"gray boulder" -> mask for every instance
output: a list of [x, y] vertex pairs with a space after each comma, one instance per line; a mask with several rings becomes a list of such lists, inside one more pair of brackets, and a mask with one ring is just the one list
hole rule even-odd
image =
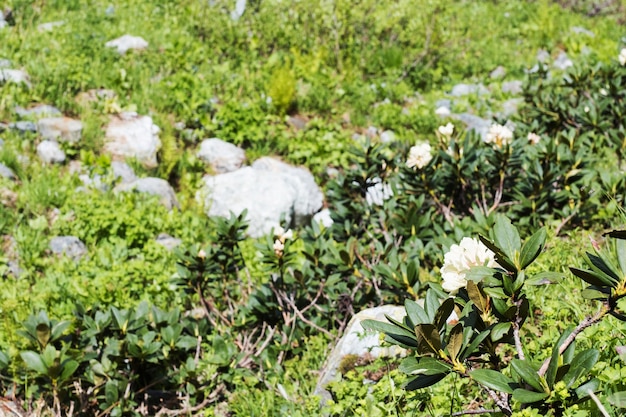
[[479, 134], [484, 140], [492, 123], [490, 120], [483, 119], [478, 116], [468, 113], [462, 113], [460, 114], [453, 115], [453, 117], [463, 122], [466, 126], [467, 130], [472, 130]]
[[157, 236], [156, 240], [156, 243], [166, 248], [166, 249], [171, 251], [182, 243], [182, 239], [175, 238], [166, 233], [162, 233]]
[[245, 167], [229, 173], [203, 177], [204, 185], [196, 196], [204, 202], [206, 214], [210, 216], [229, 217], [231, 212], [238, 215], [244, 210], [248, 210], [247, 218], [249, 222], [248, 235], [255, 237], [259, 237], [270, 232], [272, 228], [280, 224], [282, 217], [291, 226], [303, 225], [310, 220], [311, 216], [322, 208], [323, 196], [309, 171], [288, 165], [272, 158], [262, 158], [249, 167]]
[[129, 35], [128, 34], [107, 42], [105, 44], [106, 47], [115, 48], [120, 55], [124, 55], [128, 50], [142, 50], [148, 48], [148, 42], [140, 37]]
[[53, 106], [45, 104], [39, 104], [27, 109], [20, 106], [15, 106], [15, 112], [22, 118], [35, 118], [37, 119], [45, 117], [58, 117], [62, 116], [61, 111], [57, 108]]
[[151, 116], [140, 116], [135, 113], [126, 112], [112, 118], [106, 129], [104, 151], [109, 154], [114, 158], [124, 159], [127, 158], [135, 158], [143, 165], [147, 168], [153, 168], [157, 166], [157, 152], [161, 146], [161, 142], [158, 135], [160, 128], [153, 123]]
[[30, 121], [17, 121], [19, 122], [14, 122], [9, 124], [9, 128], [13, 130], [16, 130], [21, 133], [35, 132], [37, 131], [37, 127], [35, 123]]
[[65, 153], [61, 149], [58, 143], [54, 141], [44, 140], [37, 147], [37, 154], [42, 161], [46, 163], [61, 163], [65, 161], [66, 157]]
[[497, 66], [490, 74], [490, 78], [493, 79], [499, 79], [504, 78], [504, 77], [506, 74], [506, 69], [502, 66]]
[[514, 95], [518, 95], [522, 93], [523, 89], [523, 82], [520, 80], [515, 80], [511, 81], [503, 82], [501, 88], [502, 93], [506, 93]]
[[111, 168], [114, 178], [119, 178], [121, 183], [130, 183], [137, 180], [137, 175], [136, 177], [134, 170], [127, 163], [119, 161], [111, 161]]
[[49, 244], [49, 248], [54, 254], [59, 255], [65, 255], [69, 257], [74, 260], [78, 260], [88, 253], [87, 249], [84, 243], [78, 238], [74, 236], [59, 236], [51, 239]]
[[342, 360], [348, 355], [355, 355], [360, 356], [369, 355], [373, 358], [384, 357], [396, 357], [406, 355], [406, 350], [397, 346], [381, 347], [381, 335], [377, 332], [366, 332], [361, 325], [364, 320], [370, 319], [387, 322], [385, 314], [401, 322], [406, 315], [404, 306], [387, 305], [367, 309], [360, 312], [351, 319], [344, 333], [330, 353], [320, 374], [314, 395], [321, 396], [323, 403], [331, 399], [330, 393], [324, 388], [331, 382], [341, 379], [341, 375], [338, 371]]
[[244, 150], [232, 144], [217, 138], [203, 140], [197, 153], [198, 158], [209, 164], [215, 173], [220, 174], [235, 171], [241, 167], [246, 158]]
[[0, 177], [6, 178], [12, 180], [17, 180], [17, 177], [13, 171], [8, 167], [2, 163], [0, 163]]
[[30, 87], [30, 80], [29, 76], [26, 72], [22, 70], [12, 69], [0, 68], [0, 83], [11, 83], [18, 84], [22, 83]]
[[455, 97], [459, 97], [472, 94], [483, 95], [489, 94], [488, 89], [484, 85], [480, 84], [469, 84], [461, 83], [454, 86], [449, 94]]
[[142, 178], [129, 183], [123, 183], [114, 188], [114, 192], [126, 192], [135, 191], [158, 196], [162, 205], [171, 210], [175, 207], [180, 209], [180, 206], [177, 200], [175, 192], [168, 182], [160, 178], [147, 177], [149, 178]]
[[43, 139], [48, 140], [53, 140], [63, 142], [75, 143], [80, 142], [83, 126], [81, 121], [65, 117], [56, 117], [54, 118], [46, 118], [40, 119], [37, 123], [38, 130]]

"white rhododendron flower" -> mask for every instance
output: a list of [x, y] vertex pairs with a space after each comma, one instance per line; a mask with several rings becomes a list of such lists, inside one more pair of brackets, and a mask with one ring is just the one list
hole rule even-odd
[[513, 134], [511, 130], [505, 126], [498, 124], [493, 124], [490, 128], [484, 140], [485, 142], [494, 146], [500, 148], [511, 143], [513, 138]]
[[414, 146], [410, 148], [409, 155], [406, 164], [409, 168], [416, 168], [420, 169], [424, 167], [432, 160], [431, 149], [430, 144], [426, 143], [422, 143]]
[[448, 137], [450, 137], [453, 133], [454, 129], [454, 125], [451, 123], [449, 123], [444, 126], [439, 126], [438, 131], [441, 135]]
[[528, 141], [533, 144], [537, 144], [540, 142], [541, 138], [540, 136], [535, 133], [532, 132], [528, 134]]
[[495, 267], [500, 266], [496, 263], [494, 253], [486, 247], [483, 243], [476, 239], [466, 237], [461, 240], [460, 244], [451, 246], [450, 251], [444, 255], [444, 264], [441, 270], [443, 281], [442, 285], [443, 289], [453, 295], [457, 293], [459, 289], [464, 288], [467, 286], [466, 273], [474, 266], [482, 266]]
[[274, 251], [277, 256], [282, 256], [283, 254], [286, 239], [287, 240], [291, 240], [293, 237], [293, 231], [290, 229], [286, 231], [283, 227], [279, 226], [274, 228], [274, 232], [275, 240], [273, 246]]
[[623, 48], [620, 52], [618, 59], [620, 63], [622, 66], [626, 65], [626, 48]]

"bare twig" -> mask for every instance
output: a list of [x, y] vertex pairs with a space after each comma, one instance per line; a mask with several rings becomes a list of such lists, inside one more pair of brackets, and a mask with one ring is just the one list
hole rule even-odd
[[485, 388], [490, 396], [496, 404], [500, 409], [504, 415], [508, 416], [512, 416], [512, 410], [508, 402], [508, 397], [504, 393], [504, 398], [499, 396], [498, 393], [491, 389]]
[[[575, 339], [583, 330], [600, 321], [610, 310], [607, 305], [603, 305], [600, 309], [596, 314], [592, 316], [588, 316], [580, 323], [564, 341], [559, 348], [559, 354], [563, 354], [563, 353], [571, 344]], [[538, 373], [539, 376], [543, 376], [547, 371], [552, 357], [548, 357], [543, 363]]]
[[591, 389], [590, 388], [587, 392], [587, 393], [590, 397], [596, 404], [599, 410], [604, 417], [610, 417], [610, 415], [605, 408], [599, 399]]
[[469, 415], [475, 415], [493, 413], [497, 413], [500, 411], [498, 410], [492, 409], [488, 409], [478, 408], [480, 409], [460, 411], [452, 413], [451, 416], [456, 417], [456, 416]]

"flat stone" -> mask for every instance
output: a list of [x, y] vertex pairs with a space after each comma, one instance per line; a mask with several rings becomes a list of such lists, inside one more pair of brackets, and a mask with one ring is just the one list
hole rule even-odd
[[79, 93], [76, 97], [77, 102], [84, 105], [89, 103], [96, 102], [103, 100], [112, 99], [116, 99], [117, 95], [114, 91], [106, 89], [91, 89], [87, 91]]
[[515, 80], [511, 81], [503, 82], [501, 86], [501, 91], [504, 93], [515, 95], [520, 95], [523, 91], [523, 81], [519, 80]]
[[37, 154], [42, 161], [48, 163], [61, 163], [65, 161], [66, 157], [65, 153], [62, 151], [57, 142], [47, 140], [43, 140], [37, 147]]
[[9, 68], [12, 66], [12, 62], [8, 59], [6, 59], [2, 58], [1, 60], [0, 58], [0, 68]]
[[175, 207], [180, 209], [180, 206], [177, 200], [176, 195], [172, 187], [165, 179], [149, 177], [139, 179], [130, 183], [123, 183], [118, 185], [114, 190], [116, 192], [129, 192], [134, 191], [159, 196], [161, 204], [169, 210], [171, 210]]
[[524, 102], [524, 98], [512, 98], [502, 103], [502, 109], [501, 114], [503, 118], [508, 118], [517, 113], [519, 106]]
[[504, 77], [506, 74], [506, 69], [502, 66], [497, 66], [490, 74], [490, 78], [493, 79], [499, 79], [504, 78]]
[[181, 239], [175, 238], [165, 233], [162, 233], [157, 236], [156, 240], [155, 240], [157, 244], [161, 245], [167, 249], [171, 251], [178, 246], [182, 244], [182, 240]]
[[65, 22], [63, 21], [52, 21], [54, 22], [50, 22], [39, 24], [37, 27], [38, 31], [43, 32], [48, 32], [53, 30], [54, 28], [59, 27], [65, 24]]
[[74, 236], [59, 236], [51, 239], [49, 244], [49, 248], [54, 254], [59, 255], [65, 255], [72, 259], [76, 261], [78, 260], [88, 253], [87, 249], [84, 243], [78, 238]]
[[26, 72], [22, 70], [12, 69], [0, 68], [0, 83], [11, 83], [18, 84], [22, 83], [30, 87], [30, 80], [29, 76]]
[[105, 43], [105, 47], [115, 48], [120, 55], [124, 55], [128, 50], [142, 50], [148, 48], [148, 42], [143, 39], [143, 38], [126, 34], [120, 37]]
[[58, 117], [62, 116], [62, 112], [57, 108], [53, 106], [45, 104], [38, 104], [34, 106], [27, 109], [20, 106], [16, 106], [14, 110], [21, 118], [33, 118], [37, 119], [47, 117]]
[[136, 158], [145, 168], [154, 168], [158, 165], [157, 160], [157, 153], [160, 148], [161, 144], [158, 134], [160, 130], [153, 122], [149, 116], [140, 116], [135, 113], [130, 113], [126, 112], [112, 118], [106, 129], [105, 138], [105, 144], [103, 150], [114, 158], [122, 159], [129, 158]]
[[595, 38], [595, 33], [585, 28], [579, 26], [575, 26], [571, 28], [572, 32], [573, 32], [577, 34], [583, 34], [593, 38], [594, 36]]
[[37, 131], [37, 127], [35, 123], [30, 121], [19, 121], [17, 122], [13, 122], [8, 125], [10, 129], [19, 131], [21, 133], [35, 132]]
[[119, 177], [121, 183], [130, 183], [137, 180], [137, 175], [136, 177], [134, 170], [127, 163], [119, 161], [111, 161], [111, 169], [113, 173], [114, 178], [118, 179]]
[[198, 158], [210, 165], [215, 173], [220, 174], [234, 171], [240, 168], [245, 160], [246, 156], [244, 150], [232, 144], [217, 138], [203, 140], [197, 153]]
[[0, 177], [6, 178], [12, 180], [17, 180], [17, 177], [13, 171], [8, 167], [2, 163], [0, 163]]
[[48, 118], [40, 119], [37, 123], [38, 130], [43, 139], [48, 140], [54, 140], [62, 142], [76, 143], [80, 141], [82, 133], [83, 125], [81, 121], [65, 117], [60, 117], [58, 118]]
[[478, 134], [484, 139], [485, 138], [492, 123], [490, 120], [483, 119], [478, 116], [468, 113], [454, 114], [453, 117], [463, 122], [466, 126], [467, 130], [471, 130], [476, 132]]
[[481, 84], [469, 84], [461, 83], [454, 86], [449, 94], [455, 97], [459, 97], [468, 95], [473, 94], [482, 95], [486, 95], [490, 93], [485, 86]]

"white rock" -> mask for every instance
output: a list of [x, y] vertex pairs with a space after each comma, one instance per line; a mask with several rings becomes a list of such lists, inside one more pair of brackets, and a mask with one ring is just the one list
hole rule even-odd
[[108, 47], [116, 48], [119, 54], [123, 55], [129, 50], [140, 50], [148, 48], [148, 42], [143, 39], [143, 38], [130, 35], [127, 34], [106, 43], [105, 46]]
[[247, 167], [225, 174], [204, 177], [204, 186], [198, 191], [197, 198], [203, 201], [208, 216], [229, 217], [231, 212], [239, 215], [244, 209], [248, 210], [247, 218], [249, 222], [248, 234], [253, 237], [260, 237], [270, 232], [272, 228], [280, 224], [282, 217], [289, 225], [296, 226], [304, 224], [322, 207], [323, 196], [311, 174], [306, 169], [293, 167], [271, 158], [261, 158], [251, 167]]
[[48, 118], [40, 119], [37, 123], [38, 130], [43, 139], [48, 140], [55, 140], [61, 142], [77, 143], [81, 140], [83, 126], [81, 121], [65, 117], [59, 117], [57, 118]]
[[160, 178], [155, 178], [149, 177], [139, 179], [130, 183], [123, 183], [114, 188], [114, 192], [127, 192], [134, 191], [159, 196], [161, 204], [171, 211], [174, 207], [181, 208], [177, 200], [175, 192], [168, 182]]
[[65, 153], [61, 150], [58, 143], [53, 141], [43, 140], [37, 147], [37, 154], [41, 160], [47, 163], [61, 163], [65, 161], [66, 157]]
[[386, 143], [393, 142], [395, 139], [395, 134], [393, 131], [389, 130], [384, 130], [380, 135], [380, 139], [382, 143]]
[[63, 25], [66, 23], [63, 21], [52, 21], [54, 22], [49, 22], [41, 24], [37, 26], [38, 31], [42, 32], [46, 32], [51, 31], [55, 28]]
[[119, 178], [121, 183], [129, 183], [137, 180], [137, 176], [135, 174], [134, 170], [129, 165], [124, 162], [120, 161], [111, 161], [111, 168], [114, 178]]
[[234, 171], [240, 168], [245, 160], [245, 151], [242, 149], [232, 144], [217, 138], [205, 139], [200, 145], [200, 148], [197, 153], [198, 158], [204, 161], [210, 165], [215, 173], [220, 174]]
[[29, 75], [25, 71], [21, 70], [13, 69], [8, 69], [0, 68], [0, 83], [4, 82], [9, 83], [19, 84], [21, 83], [25, 84], [30, 87]]
[[332, 226], [334, 222], [331, 216], [330, 211], [329, 209], [323, 209], [317, 213], [313, 216], [313, 221], [318, 223], [322, 225], [323, 227], [327, 228]]
[[158, 136], [160, 129], [153, 122], [149, 116], [139, 116], [134, 113], [123, 113], [111, 119], [106, 129], [104, 151], [113, 157], [121, 159], [128, 158], [135, 158], [143, 165], [148, 168], [153, 168], [157, 166], [157, 152], [160, 148], [161, 142]]
[[25, 118], [32, 118], [37, 119], [47, 117], [58, 117], [62, 116], [62, 112], [57, 108], [53, 106], [45, 104], [38, 104], [34, 106], [29, 108], [24, 108], [20, 106], [15, 106], [15, 111], [20, 117]]
[[87, 249], [84, 243], [78, 238], [74, 236], [59, 236], [52, 238], [49, 244], [49, 248], [54, 254], [61, 255], [66, 255], [74, 260], [78, 260], [88, 253]]

